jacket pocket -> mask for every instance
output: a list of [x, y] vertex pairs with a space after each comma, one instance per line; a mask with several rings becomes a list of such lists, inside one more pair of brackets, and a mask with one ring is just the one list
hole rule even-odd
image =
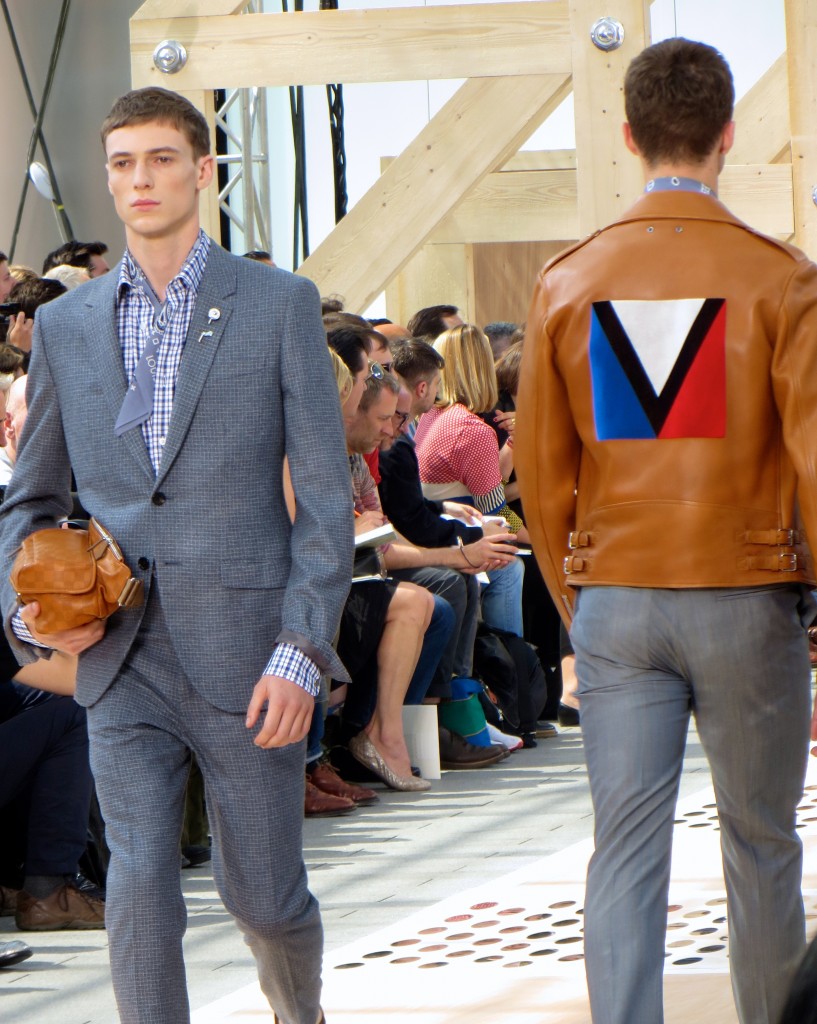
[[222, 561], [220, 565], [221, 582], [225, 587], [235, 589], [272, 589], [285, 587], [288, 581], [290, 570], [288, 560], [282, 559], [275, 561], [241, 560]]

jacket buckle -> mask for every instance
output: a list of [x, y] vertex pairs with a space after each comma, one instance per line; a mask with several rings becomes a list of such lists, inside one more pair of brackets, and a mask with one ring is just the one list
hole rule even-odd
[[792, 552], [781, 552], [778, 556], [778, 567], [780, 572], [796, 572], [798, 565], [798, 558], [796, 553]]

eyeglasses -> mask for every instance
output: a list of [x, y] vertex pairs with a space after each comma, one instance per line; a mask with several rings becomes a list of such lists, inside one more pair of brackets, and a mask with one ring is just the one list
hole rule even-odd
[[390, 362], [384, 362], [381, 364], [384, 371], [391, 374], [393, 364]]
[[409, 418], [410, 414], [409, 412], [404, 412], [396, 411], [393, 418], [397, 421], [396, 424], [397, 430], [398, 432], [402, 430]]
[[370, 379], [382, 380], [384, 376], [384, 370], [380, 363], [374, 362], [369, 362], [369, 375], [364, 379], [364, 383], [367, 383]]

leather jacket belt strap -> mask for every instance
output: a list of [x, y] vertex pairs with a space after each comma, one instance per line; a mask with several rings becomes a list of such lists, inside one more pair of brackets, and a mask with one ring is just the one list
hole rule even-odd
[[777, 554], [749, 556], [738, 559], [737, 563], [739, 570], [764, 570], [774, 572], [795, 572], [798, 568], [798, 555], [793, 552], [780, 552]]
[[801, 542], [801, 536], [800, 531], [789, 529], [772, 529], [768, 530], [747, 531], [739, 535], [739, 540], [745, 543], [752, 544], [774, 546], [792, 546]]

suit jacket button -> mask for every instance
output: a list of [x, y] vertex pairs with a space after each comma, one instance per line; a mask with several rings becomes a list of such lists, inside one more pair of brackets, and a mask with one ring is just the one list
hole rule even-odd
[[166, 500], [166, 496], [161, 492], [156, 492], [151, 498], [153, 505], [160, 506], [164, 504]]
[[137, 564], [139, 568], [143, 570], [147, 570], [150, 566], [150, 562], [148, 558], [141, 556], [138, 560]]

